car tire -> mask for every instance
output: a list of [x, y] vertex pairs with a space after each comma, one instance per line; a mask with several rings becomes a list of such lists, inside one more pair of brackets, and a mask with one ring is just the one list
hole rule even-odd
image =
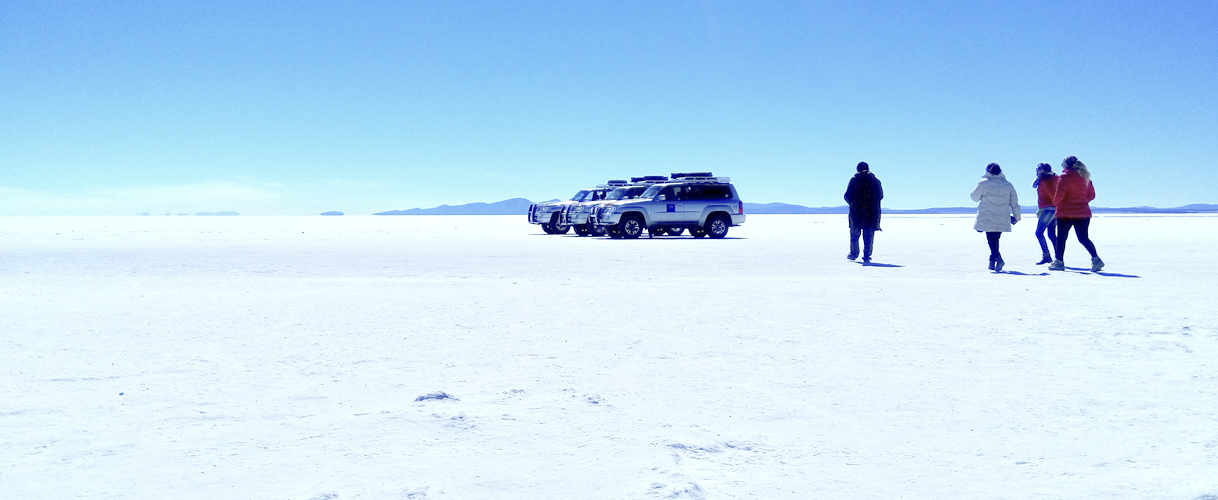
[[689, 228], [689, 232], [692, 237], [697, 238], [701, 238], [705, 237], [707, 233], [706, 233], [705, 229], [699, 228]]
[[588, 231], [590, 236], [597, 237], [605, 236], [607, 232], [605, 226], [599, 226], [592, 224], [588, 224]]
[[555, 214], [552, 218], [550, 223], [552, 230], [552, 234], [565, 234], [570, 230], [570, 225], [560, 222], [559, 214]]
[[667, 234], [667, 229], [665, 228], [656, 226], [654, 227], [648, 228], [648, 232], [651, 237], [663, 236]]
[[554, 230], [551, 224], [551, 223], [547, 222], [547, 223], [540, 224], [543, 230], [546, 234], [554, 234]]
[[715, 239], [722, 239], [727, 235], [730, 225], [730, 221], [726, 216], [720, 215], [713, 215], [708, 221], [706, 227], [706, 232], [709, 237]]
[[668, 228], [667, 230], [667, 234], [671, 236], [680, 236], [685, 230], [685, 228]]
[[588, 229], [588, 225], [576, 225], [574, 228], [577, 235], [583, 237], [587, 236], [590, 234]]
[[644, 230], [645, 225], [643, 219], [637, 215], [632, 214], [623, 217], [619, 223], [619, 231], [622, 237], [626, 239], [636, 239], [640, 237]]
[[606, 231], [607, 235], [612, 239], [619, 239], [622, 237], [620, 232], [616, 226], [609, 226]]

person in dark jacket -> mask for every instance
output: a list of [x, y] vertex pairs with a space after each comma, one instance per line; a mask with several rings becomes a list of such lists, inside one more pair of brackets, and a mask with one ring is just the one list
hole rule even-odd
[[1074, 228], [1079, 241], [1091, 255], [1091, 270], [1096, 273], [1103, 269], [1104, 263], [1099, 257], [1095, 247], [1089, 237], [1089, 225], [1092, 215], [1089, 204], [1095, 197], [1095, 191], [1088, 168], [1074, 156], [1069, 156], [1062, 161], [1063, 172], [1057, 179], [1053, 201], [1056, 208], [1056, 216], [1058, 223], [1058, 232], [1055, 253], [1055, 260], [1049, 266], [1049, 270], [1064, 270], [1064, 253], [1070, 230]]
[[[1057, 177], [1053, 172], [1051, 166], [1046, 163], [1040, 163], [1036, 170], [1036, 179], [1031, 186], [1037, 190], [1038, 197], [1037, 224], [1035, 234], [1042, 250], [1042, 259], [1036, 265], [1050, 264], [1053, 259], [1050, 252], [1050, 243], [1052, 243], [1052, 248], [1056, 249], [1057, 239], [1056, 234], [1057, 226], [1053, 201]], [[1045, 234], [1047, 229], [1049, 242], [1046, 242]]]
[[883, 193], [881, 182], [869, 171], [869, 166], [865, 161], [857, 164], [857, 173], [849, 182], [844, 198], [849, 205], [850, 251], [847, 258], [854, 261], [859, 255], [859, 237], [863, 238], [863, 263], [870, 263], [873, 250], [874, 232], [880, 230], [881, 204]]

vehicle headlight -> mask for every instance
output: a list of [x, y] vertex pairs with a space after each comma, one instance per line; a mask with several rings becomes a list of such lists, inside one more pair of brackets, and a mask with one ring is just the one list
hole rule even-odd
[[607, 215], [614, 213], [615, 209], [615, 207], [613, 206], [609, 206], [604, 208], [602, 214]]

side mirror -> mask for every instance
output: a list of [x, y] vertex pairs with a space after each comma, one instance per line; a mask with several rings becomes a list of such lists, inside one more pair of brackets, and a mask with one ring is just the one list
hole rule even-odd
[[665, 201], [666, 199], [666, 195], [662, 194], [660, 194], [654, 199], [657, 201]]

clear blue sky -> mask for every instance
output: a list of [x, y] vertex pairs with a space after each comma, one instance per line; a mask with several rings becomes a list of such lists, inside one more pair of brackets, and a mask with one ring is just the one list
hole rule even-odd
[[626, 176], [700, 170], [731, 176], [745, 200], [836, 207], [857, 161], [868, 161], [885, 185], [887, 208], [970, 206], [969, 194], [989, 161], [1001, 163], [1027, 204], [1033, 204], [1032, 171], [1039, 161], [1057, 165], [1072, 153], [1091, 166], [1101, 206], [1217, 204], [1218, 166], [1218, 1], [873, 2], [614, 1], [608, 2], [443, 1], [287, 2], [3, 0], [0, 4], [0, 215], [157, 213], [234, 210], [247, 214], [311, 214], [334, 209], [353, 214], [520, 197], [538, 200], [566, 197], [580, 187]]

